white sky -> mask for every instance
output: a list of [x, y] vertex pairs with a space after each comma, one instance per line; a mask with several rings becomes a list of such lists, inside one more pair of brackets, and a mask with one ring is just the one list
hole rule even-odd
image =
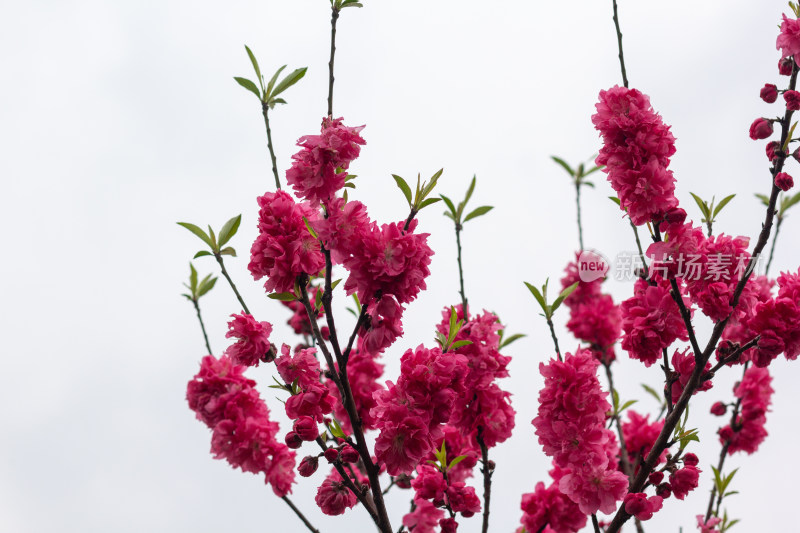
[[[187, 408], [183, 393], [205, 350], [192, 307], [179, 294], [199, 241], [173, 223], [179, 220], [220, 225], [229, 217], [243, 212], [243, 226], [233, 243], [243, 256], [229, 266], [257, 317], [277, 325], [275, 338], [290, 341], [284, 308], [266, 298], [246, 271], [246, 252], [255, 235], [256, 196], [273, 187], [258, 103], [231, 78], [252, 73], [242, 45], [249, 44], [268, 73], [283, 64], [310, 67], [307, 77], [285, 94], [290, 104], [275, 111], [273, 129], [279, 165], [285, 171], [297, 137], [316, 131], [325, 109], [329, 13], [326, 0], [239, 2], [34, 2], [5, 3], [0, 21], [0, 174], [3, 185], [0, 208], [5, 253], [0, 268], [1, 393], [5, 409], [0, 419], [0, 530], [18, 532], [300, 531], [300, 525], [258, 477], [236, 471], [209, 456], [209, 433]], [[529, 335], [511, 347], [513, 377], [506, 382], [518, 413], [515, 437], [492, 452], [498, 463], [492, 512], [493, 531], [512, 531], [518, 523], [520, 495], [545, 477], [548, 466], [530, 426], [540, 383], [537, 367], [553, 353], [548, 333], [521, 281], [557, 280], [577, 245], [572, 192], [567, 177], [548, 157], [555, 153], [574, 163], [595, 153], [600, 144], [590, 121], [598, 91], [620, 82], [610, 1], [546, 2], [407, 1], [365, 0], [366, 8], [345, 10], [339, 24], [335, 113], [352, 125], [365, 124], [366, 147], [352, 169], [359, 175], [355, 197], [367, 203], [373, 217], [385, 222], [406, 216], [405, 202], [389, 174], [428, 176], [444, 166], [439, 192], [459, 198], [475, 172], [479, 181], [474, 201], [497, 206], [489, 215], [468, 224], [464, 234], [467, 292], [473, 307], [495, 310], [513, 331]], [[705, 197], [739, 194], [721, 216], [716, 231], [755, 236], [764, 217], [752, 193], [769, 190], [769, 173], [762, 145], [746, 137], [754, 117], [779, 113], [757, 98], [764, 82], [779, 83], [775, 38], [783, 2], [621, 0], [620, 9], [630, 83], [647, 93], [678, 139], [673, 165], [682, 206], [697, 220], [689, 190]], [[772, 367], [777, 392], [767, 427], [771, 435], [754, 458], [733, 457], [726, 466], [742, 466], [729, 507], [744, 522], [733, 531], [777, 530], [795, 522], [793, 488], [798, 469], [790, 459], [796, 448], [797, 367], [778, 359]], [[387, 379], [394, 379], [401, 351], [431, 339], [441, 308], [458, 300], [453, 230], [437, 206], [422, 212], [420, 222], [436, 252], [428, 289], [406, 312], [406, 337], [386, 354]], [[716, 461], [718, 420], [705, 415], [711, 402], [730, 398], [735, 372], [721, 375], [714, 389], [697, 397], [691, 421], [701, 427], [702, 486], [683, 503], [671, 499], [645, 529], [649, 532], [691, 531], [708, 498], [710, 463]], [[585, 243], [611, 255], [633, 247], [629, 226], [607, 198], [611, 188], [598, 176], [598, 188], [584, 193]], [[371, 530], [360, 508], [341, 518], [321, 517], [311, 500], [322, 473], [296, 487], [293, 498], [323, 532]], [[240, 309], [222, 282], [202, 303], [214, 350], [223, 350], [226, 316]], [[658, 384], [659, 368], [646, 370], [623, 355], [615, 377], [625, 399], [639, 397], [642, 410], [655, 408], [638, 383]], [[773, 271], [794, 269], [800, 263], [795, 216], [785, 222]], [[398, 526], [411, 494], [391, 491], [392, 524]], [[564, 329], [566, 309], [556, 316], [563, 348], [576, 346]], [[607, 283], [618, 301], [631, 293], [629, 283]], [[250, 373], [263, 384], [271, 379], [269, 366]], [[463, 521], [461, 532], [479, 531], [479, 518]], [[201, 274], [216, 270], [207, 258], [195, 262]], [[264, 389], [277, 419], [281, 405]]]

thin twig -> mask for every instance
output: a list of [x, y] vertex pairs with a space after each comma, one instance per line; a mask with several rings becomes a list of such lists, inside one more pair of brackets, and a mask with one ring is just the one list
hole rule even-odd
[[277, 189], [281, 189], [281, 186], [277, 166], [276, 157], [274, 151], [271, 135], [268, 112], [269, 106], [267, 102], [262, 102], [262, 112], [264, 119], [267, 133], [268, 147], [271, 159], [272, 169], [274, 176]]
[[283, 496], [282, 498], [309, 530], [313, 533], [320, 533], [318, 529], [315, 528], [298, 508], [294, 504], [289, 498], [288, 496]]
[[481, 470], [483, 475], [484, 494], [482, 528], [482, 533], [488, 533], [489, 523], [492, 477], [494, 470], [494, 464], [489, 460], [488, 449], [483, 438], [483, 428], [479, 425], [476, 439], [481, 450], [483, 466]]
[[331, 44], [330, 48], [329, 71], [328, 104], [327, 112], [329, 117], [332, 117], [333, 113], [333, 102], [334, 72], [335, 49], [336, 25], [339, 15], [339, 10], [334, 6], [332, 6], [331, 25]]
[[464, 320], [469, 320], [468, 309], [468, 302], [465, 294], [464, 283], [464, 278], [462, 264], [462, 250], [460, 238], [460, 233], [463, 228], [460, 223], [456, 223], [455, 228], [457, 247], [457, 258], [460, 287], [460, 294], [462, 302], [462, 307], [464, 318]]
[[772, 241], [769, 258], [766, 267], [765, 271], [765, 275], [767, 275], [773, 260], [775, 249], [776, 243], [781, 225], [783, 220], [783, 216], [778, 216], [777, 218], [775, 234], [774, 235]]
[[616, 0], [612, 0], [613, 4], [613, 19], [615, 26], [617, 36], [619, 55], [618, 53], [624, 87], [628, 88], [629, 85], [624, 60], [622, 41], [622, 35], [619, 22], [617, 4]]
[[575, 184], [576, 192], [576, 201], [577, 217], [578, 233], [579, 239], [580, 251], [584, 250], [583, 236], [582, 231], [581, 211], [580, 196], [580, 190], [581, 182], [576, 180]]
[[240, 304], [243, 310], [246, 314], [250, 314], [249, 310], [231, 278], [228, 273], [225, 267], [224, 262], [220, 253], [214, 253], [214, 256], [221, 268], [221, 272], [228, 282]]
[[551, 318], [547, 318], [547, 323], [549, 327], [554, 344], [557, 355], [559, 361], [563, 361], [561, 354], [557, 337], [555, 332], [553, 323]]
[[192, 299], [192, 302], [196, 310], [196, 313], [200, 324], [204, 339], [207, 350], [209, 355], [213, 355], [213, 352], [210, 346], [204, 323], [199, 306], [198, 299]]

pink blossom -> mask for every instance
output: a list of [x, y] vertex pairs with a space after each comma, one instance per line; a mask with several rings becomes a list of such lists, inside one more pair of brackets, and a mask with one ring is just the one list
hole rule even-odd
[[624, 499], [628, 489], [628, 478], [621, 472], [615, 469], [583, 467], [573, 470], [559, 480], [559, 489], [578, 505], [581, 512], [585, 514], [591, 514], [599, 511], [606, 514], [614, 513], [618, 502]]
[[539, 532], [546, 523], [552, 532], [559, 533], [574, 533], [580, 530], [586, 525], [587, 516], [581, 512], [577, 505], [560, 491], [555, 483], [545, 489], [544, 483], [538, 482], [533, 493], [523, 494], [521, 506], [523, 513], [522, 524], [528, 532]]
[[361, 202], [353, 201], [345, 202], [344, 198], [335, 198], [326, 203], [326, 211], [327, 217], [319, 217], [314, 224], [314, 228], [325, 248], [331, 252], [332, 258], [335, 263], [342, 263], [352, 255], [358, 252], [358, 248], [362, 235], [370, 230], [370, 220], [365, 206]]
[[704, 521], [704, 515], [696, 515], [698, 526], [700, 533], [720, 533], [716, 526], [723, 522], [721, 518], [711, 516], [708, 521]]
[[281, 355], [275, 359], [275, 363], [279, 374], [286, 384], [290, 385], [297, 381], [298, 386], [303, 389], [320, 383], [321, 370], [317, 359], [315, 355], [317, 349], [313, 348], [299, 350], [292, 356], [289, 345], [284, 344], [281, 348]]
[[403, 307], [390, 295], [383, 295], [380, 299], [376, 299], [374, 303], [367, 308], [369, 319], [360, 332], [363, 341], [363, 346], [368, 352], [378, 354], [382, 352], [393, 344], [395, 340], [403, 335], [402, 322]]
[[359, 134], [364, 127], [347, 127], [342, 124], [342, 119], [323, 118], [321, 135], [302, 136], [296, 144], [303, 149], [292, 157], [292, 167], [286, 172], [287, 181], [293, 188], [298, 197], [306, 199], [314, 206], [333, 198], [338, 190], [344, 187], [349, 165], [360, 154], [360, 145], [367, 144]]
[[[367, 429], [376, 429], [376, 421], [371, 411], [377, 404], [374, 395], [377, 391], [383, 390], [383, 386], [377, 381], [383, 374], [384, 366], [376, 361], [378, 356], [366, 350], [363, 342], [359, 341], [357, 347], [353, 348], [350, 353], [347, 366], [347, 374], [357, 411], [363, 427]], [[352, 430], [347, 412], [341, 400], [338, 388], [331, 379], [325, 382], [336, 401], [334, 408], [334, 413], [346, 432], [350, 433]]]
[[772, 141], [767, 144], [766, 149], [766, 154], [769, 161], [774, 161], [778, 156], [780, 152], [780, 143], [777, 141]]
[[729, 441], [728, 453], [732, 454], [741, 451], [751, 454], [755, 452], [768, 434], [765, 428], [766, 416], [771, 400], [773, 390], [771, 386], [771, 378], [766, 368], [753, 367], [747, 369], [741, 382], [734, 390], [735, 396], [741, 399], [741, 412], [737, 419], [734, 428], [730, 425], [721, 428], [719, 432], [721, 442]]
[[[651, 450], [662, 429], [664, 424], [664, 420], [649, 422], [649, 416], [643, 416], [629, 408], [627, 416], [628, 420], [622, 424], [623, 434], [628, 455], [631, 464], [635, 464], [643, 462]], [[666, 460], [666, 449], [659, 458], [658, 464]]]
[[231, 358], [223, 355], [219, 360], [210, 355], [202, 358], [200, 370], [193, 380], [188, 383], [186, 396], [191, 410], [195, 412], [197, 419], [205, 423], [211, 429], [226, 417], [225, 409], [231, 399], [243, 391], [249, 392], [256, 385], [255, 381], [246, 378], [243, 373], [247, 367], [234, 364]]
[[313, 224], [318, 215], [308, 204], [298, 204], [284, 191], [279, 190], [274, 193], [268, 193], [257, 199], [261, 208], [259, 214], [259, 234], [251, 249], [251, 259], [248, 268], [256, 281], [266, 276], [267, 280], [264, 286], [267, 292], [291, 292], [297, 277], [301, 274], [317, 275], [324, 267], [326, 261], [320, 250], [319, 241], [309, 233], [304, 218]]
[[378, 459], [386, 464], [387, 472], [391, 475], [411, 472], [429, 452], [432, 447], [432, 439], [428, 423], [421, 416], [410, 416], [396, 421], [391, 419], [381, 420], [381, 431], [375, 442], [375, 452]]
[[677, 339], [688, 340], [686, 328], [677, 305], [670, 294], [668, 289], [660, 284], [652, 285], [640, 279], [635, 283], [633, 296], [620, 304], [623, 329], [622, 348], [628, 351], [631, 357], [639, 360], [649, 367], [660, 359], [664, 348], [668, 348]]
[[637, 90], [615, 86], [607, 91], [601, 91], [596, 113], [592, 118], [593, 123], [602, 136], [604, 144], [596, 161], [607, 174], [612, 187], [617, 192], [622, 210], [626, 210], [632, 222], [638, 226], [652, 220], [659, 220], [672, 208], [676, 207], [678, 203], [674, 195], [674, 179], [671, 171], [667, 170], [669, 159], [675, 152], [674, 137], [659, 115], [652, 108], [648, 97]]
[[792, 176], [784, 172], [776, 174], [775, 181], [775, 186], [783, 191], [787, 191], [792, 188], [794, 184]]
[[458, 524], [454, 518], [450, 517], [446, 518], [440, 519], [439, 524], [441, 529], [441, 533], [457, 533]]
[[234, 319], [227, 323], [229, 330], [226, 334], [226, 338], [238, 338], [237, 342], [230, 346], [225, 352], [235, 364], [250, 366], [258, 366], [259, 362], [263, 360], [270, 349], [269, 336], [272, 331], [272, 325], [267, 322], [257, 322], [251, 315], [242, 313], [238, 315], [231, 315]]
[[765, 102], [770, 103], [774, 103], [777, 99], [778, 93], [776, 85], [772, 84], [767, 84], [760, 90], [760, 96]]
[[428, 501], [423, 499], [414, 499], [415, 509], [404, 516], [402, 522], [409, 530], [415, 533], [436, 533], [436, 527], [439, 523], [439, 520], [444, 516], [444, 512], [436, 507]]
[[298, 468], [299, 474], [303, 477], [309, 477], [315, 473], [318, 467], [319, 461], [317, 456], [307, 456], [302, 459]]
[[292, 419], [296, 419], [303, 416], [310, 416], [318, 422], [323, 422], [324, 416], [331, 413], [336, 399], [332, 396], [327, 388], [321, 384], [315, 384], [303, 389], [303, 391], [288, 398], [285, 404], [285, 410], [288, 417]]
[[792, 90], [787, 90], [783, 93], [783, 97], [786, 103], [787, 110], [793, 111], [800, 110], [800, 92]]
[[[681, 394], [690, 380], [696, 366], [694, 354], [687, 348], [682, 352], [676, 350], [671, 360], [673, 370], [677, 373], [677, 379], [672, 383], [671, 392], [671, 399], [673, 403], [677, 402]], [[701, 382], [693, 394], [703, 391], [709, 390], [713, 386], [713, 382], [707, 378]], [[711, 368], [711, 364], [707, 363], [703, 371], [708, 372]]]
[[683, 500], [688, 493], [697, 488], [699, 481], [699, 473], [702, 471], [695, 466], [686, 465], [668, 476], [672, 491], [676, 498]]
[[271, 465], [266, 475], [266, 482], [272, 486], [273, 491], [277, 496], [282, 497], [291, 492], [291, 486], [294, 482], [295, 452], [291, 451], [287, 448], [282, 446], [273, 447], [273, 453]]
[[474, 487], [468, 486], [464, 484], [466, 483], [450, 481], [446, 491], [447, 499], [451, 509], [455, 512], [461, 513], [466, 519], [481, 511], [481, 501], [476, 494]]
[[773, 126], [770, 120], [763, 118], [758, 118], [751, 124], [749, 134], [751, 139], [756, 140], [765, 139], [771, 136], [773, 132]]
[[648, 520], [653, 517], [654, 513], [661, 509], [663, 500], [658, 496], [653, 496], [649, 498], [643, 493], [630, 493], [625, 496], [624, 503], [625, 511], [629, 514], [634, 516], [638, 519], [644, 521]]
[[429, 266], [433, 252], [427, 244], [428, 234], [415, 234], [416, 219], [409, 226], [408, 230], [404, 230], [404, 221], [380, 226], [374, 223], [370, 224], [369, 229], [363, 232], [354, 248], [354, 254], [342, 263], [350, 273], [344, 285], [348, 295], [356, 293], [361, 301], [368, 304], [377, 296], [393, 295], [401, 305], [407, 303], [415, 299], [419, 291], [426, 288], [425, 279], [430, 273]]
[[713, 404], [710, 410], [711, 414], [718, 416], [723, 416], [727, 410], [727, 406], [723, 403], [718, 401]]
[[339, 515], [344, 513], [346, 509], [354, 507], [358, 502], [356, 495], [346, 486], [338, 472], [334, 470], [323, 482], [317, 491], [315, 498], [316, 503], [324, 514], [331, 516]]
[[776, 48], [781, 50], [781, 57], [786, 58], [790, 56], [795, 56], [795, 61], [799, 60], [797, 56], [800, 51], [800, 22], [796, 19], [788, 19], [784, 13], [782, 23], [780, 27], [780, 33], [776, 41]]
[[442, 504], [447, 487], [447, 483], [439, 469], [429, 464], [421, 464], [416, 468], [417, 476], [412, 480], [411, 485], [416, 492], [415, 498], [419, 498], [427, 500], [432, 500], [434, 504]]
[[308, 416], [302, 416], [294, 422], [293, 429], [299, 435], [303, 441], [315, 441], [319, 433], [317, 423], [314, 419]]

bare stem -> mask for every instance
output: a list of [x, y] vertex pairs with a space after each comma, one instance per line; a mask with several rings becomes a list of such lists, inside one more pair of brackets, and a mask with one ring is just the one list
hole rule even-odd
[[262, 112], [264, 119], [267, 133], [268, 147], [271, 159], [272, 169], [274, 176], [277, 189], [281, 189], [281, 185], [277, 168], [276, 157], [274, 151], [271, 135], [268, 112], [269, 108], [267, 102], [262, 102]]
[[335, 51], [336, 25], [339, 15], [339, 11], [336, 7], [332, 7], [331, 24], [331, 44], [330, 49], [329, 70], [328, 101], [328, 106], [327, 110], [328, 116], [332, 117], [333, 111], [333, 97], [334, 79], [334, 69]]
[[619, 55], [618, 53], [624, 87], [628, 88], [629, 85], [625, 66], [622, 42], [622, 35], [619, 22], [617, 4], [616, 0], [612, 0], [613, 6], [613, 19], [615, 26], [618, 44]]
[[460, 233], [463, 228], [460, 224], [456, 223], [455, 225], [455, 229], [457, 245], [457, 259], [459, 275], [460, 289], [460, 296], [461, 296], [464, 319], [469, 321], [468, 308], [468, 302], [465, 294], [464, 283], [464, 278], [462, 264], [462, 250], [460, 238]]
[[492, 475], [494, 471], [494, 463], [489, 460], [488, 449], [483, 438], [483, 428], [479, 426], [477, 434], [477, 441], [480, 447], [482, 455], [482, 466], [481, 470], [483, 474], [484, 493], [482, 529], [482, 533], [488, 533], [490, 509], [491, 493]]
[[198, 301], [197, 299], [192, 299], [192, 302], [196, 310], [197, 317], [199, 321], [203, 335], [206, 347], [209, 355], [213, 355], [213, 352], [210, 346], [205, 326], [202, 317]]
[[769, 258], [766, 267], [765, 271], [765, 275], [768, 274], [771, 265], [773, 260], [775, 249], [776, 243], [781, 225], [783, 220], [782, 216], [778, 216], [776, 224], [776, 230], [774, 235], [772, 241]]
[[577, 219], [578, 231], [580, 250], [583, 251], [584, 249], [584, 245], [582, 231], [581, 211], [580, 196], [580, 189], [581, 183], [577, 180], [575, 184], [576, 192], [576, 199]]
[[282, 498], [304, 524], [307, 528], [307, 529], [313, 533], [320, 533], [319, 530], [314, 527], [305, 516], [294, 504], [289, 498], [288, 496], [283, 496]]
[[249, 310], [231, 278], [228, 273], [225, 267], [221, 254], [217, 252], [214, 256], [221, 268], [221, 272], [228, 282], [240, 304], [243, 310], [246, 314], [250, 314]]
[[561, 354], [557, 337], [555, 332], [553, 323], [551, 318], [547, 318], [547, 323], [549, 327], [554, 344], [557, 355], [559, 361], [563, 361]]

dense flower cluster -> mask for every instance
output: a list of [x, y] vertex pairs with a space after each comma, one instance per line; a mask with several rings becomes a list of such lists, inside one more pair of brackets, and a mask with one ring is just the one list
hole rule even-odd
[[299, 392], [289, 397], [285, 403], [285, 410], [288, 417], [295, 420], [303, 416], [308, 416], [319, 422], [323, 422], [324, 416], [331, 413], [336, 400], [329, 390], [320, 380], [321, 370], [313, 348], [301, 350], [292, 355], [289, 346], [284, 344], [281, 349], [281, 354], [275, 361], [279, 374], [286, 384], [291, 385], [296, 384]]
[[269, 420], [269, 410], [254, 387], [256, 383], [242, 375], [246, 367], [234, 363], [229, 356], [224, 355], [219, 359], [209, 355], [202, 359], [200, 370], [187, 386], [187, 401], [199, 420], [212, 429], [212, 440], [211, 451], [217, 459], [225, 458], [231, 465], [247, 472], [264, 474], [266, 483], [270, 484], [275, 494], [282, 497], [289, 493], [294, 479], [295, 454], [284, 445], [274, 440], [279, 428], [277, 424]]
[[481, 503], [473, 487], [467, 486], [464, 482], [454, 481], [445, 477], [440, 469], [429, 464], [420, 464], [416, 470], [417, 475], [411, 483], [412, 487], [415, 491], [414, 501], [430, 500], [433, 505], [440, 508], [444, 507], [455, 513], [460, 513], [467, 518], [479, 512], [481, 508]]
[[[664, 424], [664, 420], [649, 422], [649, 416], [644, 416], [633, 410], [628, 410], [627, 416], [628, 420], [622, 424], [623, 435], [630, 464], [635, 465], [642, 464], [645, 458], [646, 458], [662, 429]], [[658, 465], [666, 460], [666, 450], [660, 455]]]
[[295, 202], [292, 197], [279, 189], [276, 193], [266, 193], [258, 199], [259, 207], [259, 234], [251, 248], [251, 258], [248, 268], [255, 280], [267, 277], [264, 287], [267, 292], [288, 292], [293, 289], [295, 281], [300, 274], [316, 275], [324, 268], [325, 262], [318, 240], [312, 236], [306, 225], [305, 219], [313, 223], [319, 214], [307, 204]]
[[800, 353], [800, 272], [795, 274], [783, 273], [778, 279], [778, 293], [776, 297], [762, 300], [753, 307], [753, 315], [743, 320], [748, 331], [760, 336], [753, 360], [757, 367], [765, 367], [776, 357], [783, 352], [788, 359], [795, 360]]
[[800, 21], [796, 19], [790, 19], [784, 13], [782, 23], [780, 27], [780, 33], [776, 41], [776, 48], [781, 50], [781, 57], [784, 58], [794, 57], [796, 62], [800, 57]]
[[608, 393], [602, 391], [595, 373], [599, 364], [589, 350], [581, 350], [573, 354], [566, 354], [564, 361], [552, 360], [547, 364], [540, 364], [540, 370], [545, 380], [544, 388], [540, 391], [538, 415], [533, 421], [539, 441], [547, 455], [553, 457], [555, 465], [567, 471], [559, 481], [559, 489], [580, 507], [581, 512], [588, 514], [595, 513], [599, 510], [605, 513], [613, 513], [617, 502], [623, 499], [628, 487], [627, 477], [616, 469], [618, 449], [614, 434], [605, 427], [606, 413], [611, 407], [606, 398]]
[[286, 173], [287, 181], [293, 188], [298, 197], [305, 199], [315, 206], [334, 197], [337, 191], [343, 188], [348, 175], [346, 171], [353, 160], [357, 158], [360, 152], [360, 145], [367, 144], [359, 134], [364, 127], [349, 127], [342, 125], [342, 118], [334, 119], [326, 117], [322, 122], [321, 135], [308, 135], [300, 138], [296, 144], [303, 149], [291, 157], [293, 161], [291, 168]]
[[622, 348], [628, 351], [631, 357], [639, 360], [649, 367], [661, 358], [663, 349], [668, 348], [676, 339], [687, 340], [688, 334], [678, 307], [670, 294], [669, 286], [663, 282], [652, 285], [640, 278], [634, 285], [634, 295], [620, 305], [623, 329]]
[[251, 315], [243, 313], [238, 315], [230, 315], [234, 318], [228, 324], [229, 331], [225, 334], [227, 338], [235, 338], [239, 340], [226, 350], [225, 354], [230, 357], [234, 364], [248, 366], [258, 366], [259, 362], [265, 360], [270, 348], [269, 336], [272, 331], [272, 325], [267, 322], [258, 322]]
[[[541, 482], [537, 483], [534, 492], [523, 494], [522, 498], [521, 507], [523, 514], [521, 521], [526, 532], [549, 531], [553, 533], [574, 533], [580, 530], [586, 525], [587, 519], [586, 514], [582, 513], [577, 504], [559, 490], [558, 485], [557, 478], [548, 488]], [[558, 474], [558, 467], [551, 474]]]
[[343, 514], [346, 510], [355, 506], [358, 502], [356, 495], [347, 487], [340, 474], [334, 469], [325, 479], [318, 489], [315, 497], [315, 501], [323, 513], [327, 515], [332, 516]]
[[[480, 427], [482, 441], [490, 448], [510, 437], [515, 424], [515, 412], [510, 403], [510, 394], [499, 387], [495, 380], [508, 377], [507, 366], [512, 358], [502, 355], [499, 351], [500, 337], [498, 333], [502, 328], [497, 316], [486, 311], [466, 321], [454, 341], [469, 341], [469, 343], [456, 349], [456, 353], [465, 357], [467, 362], [467, 373], [464, 380], [465, 393], [456, 398], [453, 413], [449, 423], [474, 443]], [[442, 312], [443, 319], [437, 326], [437, 331], [445, 336], [449, 334], [450, 308], [445, 308]], [[458, 320], [464, 319], [463, 306], [460, 304], [455, 307]]]
[[[348, 378], [353, 395], [354, 402], [362, 424], [365, 429], [373, 429], [377, 428], [375, 419], [371, 411], [377, 404], [374, 396], [376, 392], [383, 389], [378, 381], [383, 373], [384, 366], [376, 361], [378, 356], [366, 349], [363, 342], [359, 342], [359, 345], [350, 352], [347, 367]], [[336, 400], [333, 413], [346, 432], [351, 433], [352, 429], [347, 412], [342, 402], [338, 388], [332, 380], [327, 380], [326, 383], [331, 394]]]
[[457, 397], [464, 393], [464, 380], [466, 372], [466, 356], [451, 352], [443, 353], [440, 348], [427, 349], [421, 345], [414, 350], [407, 350], [401, 358], [401, 372], [396, 384], [387, 381], [387, 389], [375, 392], [376, 406], [370, 411], [380, 431], [375, 444], [375, 453], [379, 461], [385, 464], [389, 474], [411, 473], [416, 467], [432, 450], [435, 442], [442, 438], [442, 425], [449, 420]]
[[596, 355], [602, 362], [608, 363], [615, 360], [614, 345], [621, 335], [621, 326], [622, 322], [619, 308], [613, 301], [612, 296], [601, 293], [601, 284], [605, 278], [599, 278], [591, 282], [581, 281], [578, 271], [578, 260], [585, 259], [589, 252], [584, 252], [576, 255], [576, 261], [568, 264], [565, 275], [561, 282], [563, 288], [569, 287], [575, 283], [579, 283], [577, 287], [563, 302], [570, 308], [570, 318], [567, 324], [568, 330], [578, 339], [588, 344]]
[[741, 411], [732, 425], [727, 425], [719, 430], [720, 441], [724, 444], [726, 441], [730, 443], [728, 449], [729, 455], [742, 450], [752, 455], [767, 436], [765, 427], [767, 411], [769, 407], [773, 390], [771, 386], [771, 378], [766, 368], [753, 367], [746, 370], [743, 379], [734, 390], [735, 396], [741, 400]]
[[[672, 357], [671, 362], [673, 371], [677, 374], [672, 384], [670, 392], [672, 403], [677, 402], [690, 379], [696, 367], [695, 355], [688, 348], [682, 352], [676, 350]], [[693, 394], [703, 391], [709, 390], [714, 385], [710, 379], [706, 379], [702, 381]], [[704, 370], [709, 371], [711, 367], [711, 363], [706, 363]]]
[[633, 224], [640, 225], [652, 220], [660, 220], [672, 208], [677, 206], [678, 202], [674, 195], [675, 181], [671, 171], [667, 169], [669, 159], [675, 152], [674, 137], [659, 115], [652, 108], [648, 97], [638, 90], [615, 86], [609, 90], [600, 92], [599, 102], [596, 106], [597, 112], [591, 120], [603, 138], [603, 146], [596, 160], [597, 165], [603, 166], [613, 189], [617, 192], [621, 208], [626, 210]]

